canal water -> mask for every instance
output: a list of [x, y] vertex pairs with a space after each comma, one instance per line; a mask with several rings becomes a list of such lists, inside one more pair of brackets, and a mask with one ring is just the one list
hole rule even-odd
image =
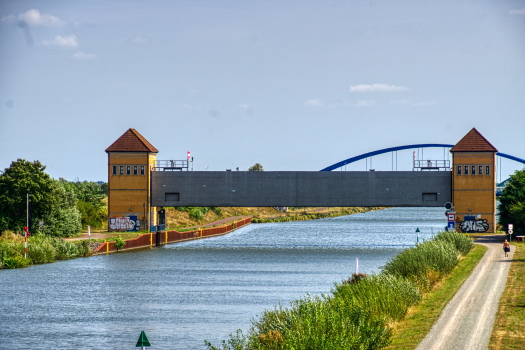
[[335, 282], [348, 277], [355, 269], [355, 262], [358, 257], [360, 272], [373, 273], [401, 250], [416, 243], [416, 227], [421, 230], [420, 239], [428, 239], [447, 224], [443, 208], [395, 208], [335, 218], [300, 222], [250, 225], [224, 236], [168, 245], [158, 248], [64, 261], [14, 270], [0, 270], [0, 347], [7, 349], [133, 349], [142, 330], [146, 332], [153, 349], [206, 349], [204, 339], [216, 344], [238, 329], [247, 330], [253, 317], [278, 303], [285, 305], [307, 293], [314, 294], [328, 293]]

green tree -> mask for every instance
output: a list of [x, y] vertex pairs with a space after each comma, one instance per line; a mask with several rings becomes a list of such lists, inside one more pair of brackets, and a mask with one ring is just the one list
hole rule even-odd
[[248, 167], [248, 171], [264, 171], [264, 170], [263, 166], [259, 163], [255, 163], [254, 165], [249, 168]]
[[499, 224], [506, 228], [508, 224], [514, 224], [514, 233], [522, 235], [525, 234], [525, 169], [516, 171], [511, 177], [507, 185], [504, 189], [500, 198], [500, 203], [498, 207], [499, 211]]
[[29, 194], [30, 206], [30, 217], [32, 221], [31, 229], [35, 228], [39, 224], [33, 219], [38, 218], [52, 211], [53, 205], [53, 199], [50, 195], [54, 188], [53, 181], [49, 175], [44, 172], [46, 167], [38, 161], [31, 162], [23, 159], [18, 159], [2, 172], [0, 176], [0, 223], [2, 226], [0, 230], [4, 230], [8, 229], [16, 231], [21, 231], [26, 224], [27, 194]]
[[10, 167], [5, 169], [0, 176], [0, 230], [9, 230], [21, 231], [26, 224], [26, 214], [27, 206], [26, 197], [29, 193], [29, 201], [30, 232], [38, 232], [38, 220], [44, 220], [44, 233], [59, 236], [68, 236], [80, 232], [80, 213], [76, 207], [77, 201], [75, 193], [66, 189], [61, 181], [55, 180], [44, 172], [45, 166], [38, 161], [30, 162], [19, 158], [16, 162], [12, 162]]

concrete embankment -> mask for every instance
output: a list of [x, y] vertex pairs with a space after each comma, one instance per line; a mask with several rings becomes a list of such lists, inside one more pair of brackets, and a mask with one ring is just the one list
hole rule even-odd
[[[172, 243], [223, 235], [250, 224], [252, 218], [250, 217], [223, 226], [210, 228], [199, 228], [194, 230], [182, 232], [174, 231], [175, 230], [153, 233], [147, 233], [139, 236], [133, 239], [126, 240], [123, 248], [118, 250], [126, 250], [144, 248], [151, 246], [155, 246], [157, 241], [160, 245]], [[92, 254], [104, 254], [117, 252], [115, 242], [103, 242]]]

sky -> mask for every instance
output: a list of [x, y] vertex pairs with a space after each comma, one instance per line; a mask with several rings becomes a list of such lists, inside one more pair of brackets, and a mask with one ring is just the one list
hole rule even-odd
[[[525, 1], [494, 0], [396, 1], [234, 1], [116, 1], [112, 0], [70, 1], [0, 1], [0, 170], [8, 167], [15, 159], [40, 160], [52, 177], [72, 180], [107, 181], [107, 148], [129, 128], [134, 128], [159, 150], [158, 159], [185, 159], [188, 150], [194, 158], [193, 170], [246, 169], [258, 161], [266, 170], [315, 171], [345, 159], [382, 148], [421, 143], [455, 144], [475, 126], [499, 151], [525, 159]], [[383, 155], [372, 158], [375, 170], [392, 170], [392, 155]], [[412, 150], [398, 153], [398, 170], [412, 170]], [[503, 160], [501, 177], [505, 178], [522, 164]], [[424, 159], [443, 159], [443, 149], [425, 150]], [[348, 166], [346, 170], [364, 170], [371, 165], [361, 161]]]

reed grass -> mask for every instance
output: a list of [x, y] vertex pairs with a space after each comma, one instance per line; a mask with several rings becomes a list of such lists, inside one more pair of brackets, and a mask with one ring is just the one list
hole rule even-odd
[[295, 349], [345, 349], [368, 350], [384, 348], [390, 344], [395, 324], [405, 318], [410, 308], [421, 302], [423, 293], [428, 291], [457, 265], [461, 256], [467, 254], [472, 247], [472, 240], [459, 233], [440, 233], [434, 239], [405, 250], [387, 262], [379, 274], [369, 276], [355, 273], [349, 280], [336, 284], [329, 295], [307, 296], [292, 302], [289, 307], [278, 306], [271, 310], [265, 310], [258, 318], [253, 320], [249, 330], [245, 335], [240, 329], [217, 347], [205, 341], [210, 350]]

